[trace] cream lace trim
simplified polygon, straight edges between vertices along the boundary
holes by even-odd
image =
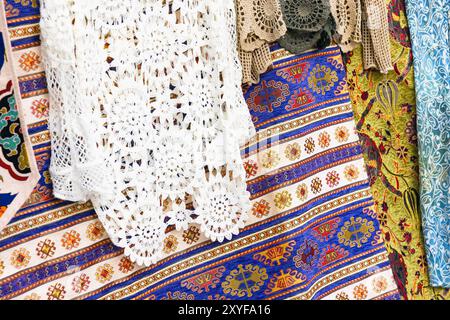
[[[332,14],[336,22],[336,31],[338,35],[336,39],[343,52],[347,52],[351,51],[362,42],[362,32],[361,28],[362,24],[362,9],[360,0],[330,0],[330,5]]]

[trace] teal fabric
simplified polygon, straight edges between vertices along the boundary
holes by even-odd
[[[449,53],[450,49],[449,32],[450,0],[407,0],[407,14],[411,35],[414,60],[417,101],[421,187],[421,206],[423,218],[423,228],[426,245],[430,276],[430,285],[438,287],[450,287],[450,200],[449,196],[450,182],[450,68]]]

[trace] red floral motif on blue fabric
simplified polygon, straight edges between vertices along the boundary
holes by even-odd
[[[348,256],[349,252],[337,245],[333,244],[331,245],[327,245],[327,247],[323,249],[321,254],[320,261],[320,265],[324,267],[344,258]]]
[[[340,218],[336,218],[325,222],[317,226],[312,229],[313,231],[314,236],[320,241],[327,241],[336,233],[337,229],[338,226],[341,220]]]

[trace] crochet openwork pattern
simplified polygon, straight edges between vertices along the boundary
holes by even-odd
[[[297,30],[289,29],[285,36],[278,40],[279,44],[284,48],[292,53],[299,54],[313,48],[322,49],[326,47],[331,43],[333,34],[335,29],[335,25],[334,20],[330,17],[325,25],[324,25],[322,30],[316,32],[302,31]]]
[[[362,37],[365,69],[376,68],[382,73],[386,73],[391,70],[393,70],[392,59],[390,49],[390,39],[388,19],[388,12],[385,0],[362,0],[362,9],[363,13],[362,24]]]
[[[274,42],[286,33],[286,28],[278,0],[236,0],[238,27],[238,37],[239,55],[243,71],[243,83],[250,84],[259,82],[259,75],[266,71],[270,67],[272,63],[270,52],[269,43]]]
[[[51,172],[56,196],[74,201],[91,199],[99,216],[115,245],[125,248],[125,254],[138,263],[148,265],[157,262],[161,255],[165,230],[170,226],[185,230],[190,222],[199,224],[204,234],[212,240],[230,239],[244,224],[249,206],[249,194],[246,190],[245,177],[239,147],[255,133],[241,90],[242,72],[237,53],[236,17],[234,0],[192,0],[41,0],[41,14],[42,46],[51,102],[50,127],[52,138]]]
[[[282,9],[287,28],[296,30],[307,31],[320,31],[325,24],[329,16],[330,12],[329,0],[281,0]]]
[[[331,15],[329,1],[327,0],[280,0],[282,11],[288,29],[284,37],[280,38],[278,41],[281,46],[292,53],[299,54],[311,49],[321,49],[329,45],[335,32],[335,22]]]
[[[337,39],[336,39],[343,52],[348,52],[352,50],[361,43],[362,39],[361,25],[362,21],[362,9],[361,0],[330,0],[331,11],[337,25],[336,31],[338,35]]]

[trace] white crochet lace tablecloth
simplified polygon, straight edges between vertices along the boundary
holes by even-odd
[[[125,248],[125,254],[138,263],[147,265],[157,262],[161,253],[164,232],[170,225],[182,230],[193,222],[199,224],[207,237],[220,241],[231,238],[243,225],[250,205],[239,147],[255,133],[241,90],[242,71],[236,48],[236,14],[233,0],[127,0],[41,0],[42,46],[50,96],[51,107],[49,124],[52,138],[51,172],[56,196],[73,201],[92,200],[100,219],[115,244]]]

